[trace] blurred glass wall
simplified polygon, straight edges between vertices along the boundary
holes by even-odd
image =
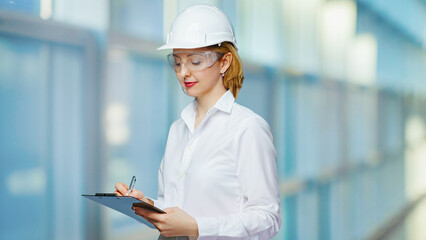
[[[158,233],[129,218],[83,199],[80,194],[113,191],[115,182],[128,182],[133,174],[138,178],[136,187],[154,198],[157,193],[157,171],[163,154],[169,127],[191,100],[182,92],[174,74],[166,65],[164,52],[157,51],[178,12],[195,3],[208,3],[222,8],[234,24],[246,78],[237,102],[252,109],[266,119],[271,126],[278,155],[283,225],[275,239],[297,240],[324,239],[381,239],[382,232],[395,228],[395,239],[425,239],[424,222],[426,215],[424,204],[414,207],[426,194],[426,29],[426,0],[267,0],[213,0],[209,1],[179,0],[150,1],[146,0],[0,0],[0,184],[3,194],[0,203],[0,239],[157,239]],[[396,227],[391,223],[412,208],[416,215]]]

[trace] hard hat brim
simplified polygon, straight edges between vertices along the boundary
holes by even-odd
[[[221,42],[205,44],[195,44],[191,42],[189,43],[188,41],[187,43],[181,42],[182,43],[177,43],[165,44],[156,49],[156,50],[160,50],[179,49],[194,49],[206,47],[220,44]],[[234,46],[237,50],[238,49],[236,44],[235,42],[231,42]]]

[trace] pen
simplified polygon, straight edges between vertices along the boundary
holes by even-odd
[[[136,181],[136,178],[137,177],[133,176],[130,183],[129,187],[128,194],[130,194],[134,186]]]

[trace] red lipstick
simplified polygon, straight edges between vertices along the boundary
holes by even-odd
[[[197,83],[198,82],[185,82],[185,86],[189,88],[190,87],[191,87]]]

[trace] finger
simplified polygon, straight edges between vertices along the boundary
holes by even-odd
[[[152,224],[156,227],[157,222],[151,219],[144,216],[140,216],[142,217],[146,220]]]
[[[144,200],[144,196],[145,197],[142,191],[141,191],[134,189],[133,189],[130,194],[130,196],[134,196],[133,197],[138,199],[140,200]]]
[[[136,215],[138,215],[142,217],[150,222],[155,225],[158,221],[154,218],[149,217],[146,213],[148,213],[148,212],[142,209],[137,207],[133,207],[133,211],[134,210]]]
[[[178,207],[169,207],[171,208],[167,208],[163,210],[164,212],[168,213],[172,213],[179,209]]]
[[[155,226],[158,224],[158,223],[159,222],[154,219],[149,218],[145,216],[140,216],[142,217]]]
[[[118,192],[123,196],[128,196],[128,186],[126,184],[119,182],[115,184],[115,187]]]
[[[135,211],[136,214],[146,216],[147,212],[145,209],[139,207],[135,207],[135,206],[131,208]]]
[[[112,192],[118,196],[122,196],[122,194],[117,191]]]
[[[137,213],[139,215],[143,215],[143,216],[151,219],[156,222],[161,221],[161,220],[163,216],[160,215],[163,215],[149,210],[145,210],[145,209],[139,207],[135,207],[135,213]]]
[[[158,226],[159,223],[149,218],[142,216],[140,217],[142,217],[153,225],[154,225],[154,227],[158,229],[160,231],[159,227]]]

